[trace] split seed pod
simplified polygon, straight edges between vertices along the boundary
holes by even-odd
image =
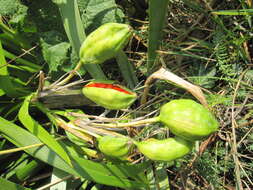
[[[93,81],[84,86],[82,90],[83,94],[88,98],[97,104],[105,108],[114,110],[123,109],[124,109],[128,107],[135,101],[137,97],[136,93],[135,93],[124,87],[113,83],[112,81],[105,81],[99,82]]]
[[[98,147],[100,151],[104,154],[109,157],[116,158],[123,160],[125,160],[127,157],[131,149],[132,145],[128,138],[120,137],[108,136],[104,136],[99,138],[98,139]]]
[[[136,142],[136,145],[139,151],[147,157],[152,160],[161,161],[172,161],[179,158],[184,156],[185,155],[190,152],[193,146],[193,143],[177,137],[173,138],[170,138],[162,140],[154,139],[153,138],[140,142]]]
[[[214,132],[217,131],[219,125],[217,121],[210,111],[200,104],[192,100],[188,99],[179,99],[177,100],[173,100],[166,104],[162,106],[160,111],[159,120],[165,124],[169,128],[173,134],[190,141],[200,140]]]
[[[116,23],[108,23],[101,26],[91,33],[85,40],[82,45],[80,49],[80,58],[82,63],[87,64],[85,63],[98,64],[103,63],[103,62],[116,56],[120,50],[122,50],[129,40],[132,35],[132,30],[129,25]]]

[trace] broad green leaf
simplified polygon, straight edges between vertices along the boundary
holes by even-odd
[[[18,9],[19,7],[19,3],[21,3],[17,0],[0,0],[0,15],[3,16],[11,15],[15,13]]]
[[[72,162],[74,167],[72,168],[60,157],[53,151],[46,146],[41,146],[43,147],[27,149],[26,152],[35,157],[57,168],[76,176],[82,177],[88,180],[95,181],[95,182],[112,186],[116,186],[127,189],[128,188],[133,188],[137,189],[141,187],[145,187],[145,184],[137,181],[131,180],[129,178],[131,178],[131,174],[127,177],[128,179],[124,178],[118,177],[118,175],[114,175],[114,170],[111,165],[106,165],[106,167],[98,163],[81,158],[75,157],[72,159],[76,160]],[[5,118],[0,117],[0,130],[5,138],[6,138],[18,147],[41,143],[39,139],[27,131],[9,121],[4,119]],[[142,171],[143,167],[139,167],[139,170],[136,170],[136,174]],[[117,165],[118,169],[121,170],[121,165]],[[102,168],[104,169],[102,171],[98,170]],[[131,167],[133,168],[136,166],[134,165]],[[138,164],[136,168],[138,169]]]
[[[43,57],[47,63],[49,67],[49,71],[52,76],[56,75],[62,72],[63,71],[69,72],[74,68],[74,64],[70,63],[69,57],[70,53],[69,54],[70,47],[70,43],[66,42],[66,38],[65,40],[64,37],[61,33],[57,31],[52,30],[47,32],[44,32],[40,39],[40,44],[42,48],[42,51]]]
[[[218,15],[251,15],[252,17],[253,13],[253,9],[239,9],[237,10],[226,10],[214,11],[211,13]]]
[[[103,24],[110,22],[122,23],[124,20],[124,14],[120,8],[119,10],[119,8],[115,2],[115,0],[94,0],[84,1],[80,0],[79,3],[81,10],[81,16],[83,23],[84,21],[85,30],[89,33],[91,32]]]
[[[67,56],[70,46],[70,44],[66,42],[62,42],[60,43],[50,47],[44,48],[43,55],[45,59],[49,66],[49,70],[50,72],[57,71],[59,66],[60,66],[67,60],[68,56]]]
[[[79,55],[79,50],[83,41],[84,41],[86,37],[83,26],[80,16],[79,10],[77,4],[77,0],[55,0],[55,3],[58,5],[61,15],[65,31],[72,47],[77,55]],[[89,73],[93,78],[98,79],[106,79],[106,77],[103,72],[99,65],[92,64],[92,65],[87,64],[83,66]]]
[[[45,129],[30,116],[29,111],[29,106],[31,99],[32,98],[34,94],[30,94],[32,95],[26,97],[22,106],[19,111],[18,116],[19,119],[24,126],[32,133],[36,136],[44,143],[47,145],[59,155],[69,164],[71,165],[71,161],[69,157],[65,151],[61,146]]]
[[[161,43],[162,32],[165,20],[166,14],[167,14],[168,0],[149,0],[149,11],[148,9],[149,15],[149,20],[148,39],[148,57],[147,64],[148,74],[150,74],[154,68],[154,64],[157,56],[157,51]]]
[[[12,16],[9,22],[9,23],[14,25],[21,24],[22,26],[23,31],[25,28],[25,26],[24,25],[27,14],[28,7],[20,3],[18,6],[18,8]]]
[[[29,190],[29,188],[27,188],[23,187],[18,184],[16,184],[1,177],[0,178],[0,187],[7,190]]]

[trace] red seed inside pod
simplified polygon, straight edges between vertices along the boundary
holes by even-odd
[[[85,86],[86,87],[90,87],[105,88],[112,89],[118,91],[128,94],[132,94],[132,93],[126,90],[121,88],[120,86],[112,84],[98,83],[92,83]]]

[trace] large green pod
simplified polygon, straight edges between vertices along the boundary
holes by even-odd
[[[164,123],[172,132],[174,134],[185,139],[192,141],[196,140],[200,140],[214,132],[217,131],[219,125],[217,121],[210,111],[200,104],[192,100],[188,99],[179,99],[177,100],[173,100],[166,104],[162,106],[159,117],[160,121]]]
[[[129,40],[132,35],[132,30],[129,25],[116,23],[106,23],[98,28],[90,34],[88,36],[83,43],[80,49],[80,58],[82,63],[97,64],[103,63],[103,62],[116,56],[120,50],[122,50]]]
[[[124,87],[113,83],[112,81],[101,81],[103,82],[97,81],[93,81],[84,86],[82,90],[83,94],[88,98],[97,104],[105,108],[115,110],[128,108],[136,99],[137,97],[136,93],[135,93]]]
[[[127,157],[131,149],[132,145],[128,138],[120,137],[108,136],[104,136],[99,138],[98,139],[98,147],[100,151],[104,154],[109,157],[116,158],[123,160],[125,160]]]
[[[173,138],[171,138],[160,140],[154,139],[152,138],[145,141],[140,142],[136,142],[136,145],[139,151],[147,157],[152,160],[161,161],[171,161],[179,158],[184,156],[185,155],[190,152],[193,146],[193,143],[177,137]]]

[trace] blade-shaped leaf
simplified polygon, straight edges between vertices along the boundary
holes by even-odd
[[[0,43],[0,89],[2,92],[1,94],[3,95],[5,92],[8,96],[13,97],[17,97],[21,95],[17,90],[17,89],[12,82],[8,72],[7,65],[8,65],[5,59],[4,52],[3,48],[2,47],[1,40]]]
[[[60,157],[53,151],[46,146],[41,146],[43,147],[27,149],[26,152],[35,157],[55,167],[71,174],[85,178],[99,183],[113,186],[117,186],[123,188],[138,188],[145,187],[145,184],[140,182],[129,179],[131,172],[124,178],[117,175],[114,176],[115,171],[113,167],[118,167],[119,170],[121,170],[121,165],[116,166],[108,165],[105,167],[98,163],[92,161],[86,160],[82,158],[74,157],[73,165],[73,169]],[[17,146],[26,146],[41,143],[39,139],[27,131],[9,121],[4,119],[5,118],[0,117],[0,130],[3,134],[3,136]],[[140,173],[144,168],[137,165],[136,173]],[[103,168],[101,167],[105,168],[101,171],[97,168]],[[131,166],[131,170],[133,170],[134,166]],[[128,166],[124,166],[124,168]]]
[[[155,61],[157,55],[156,51],[158,50],[160,44],[162,33],[163,25],[164,27],[165,18],[167,11],[168,4],[168,0],[149,0],[149,20],[148,49],[148,58],[147,65],[148,73],[150,73],[152,72],[152,68]]]
[[[238,10],[224,10],[214,11],[211,13],[218,15],[251,15],[252,17],[253,13],[253,9],[240,9]]]
[[[128,60],[127,55],[122,51],[120,51],[117,56],[116,59],[121,72],[123,76],[129,87],[130,88],[132,89],[137,86],[138,80],[135,74],[133,67]]]
[[[141,173],[150,166],[150,162],[146,162],[139,164],[134,165],[122,164],[106,164],[102,163],[98,164],[89,160],[84,159],[77,156],[72,156],[74,160],[82,166],[88,169],[97,168],[95,169],[101,172],[107,173],[108,175],[112,175],[113,173],[113,176],[121,178],[126,178],[126,179],[130,177],[140,182],[144,183],[148,181],[146,181],[140,177],[140,173]]]
[[[9,52],[5,50],[4,49],[4,54],[7,58],[11,59],[15,59],[16,62],[28,67],[29,67],[31,73],[32,72],[38,72],[42,67],[42,66],[35,64],[20,57],[18,57],[10,52]]]
[[[25,99],[23,104],[19,111],[18,115],[19,119],[24,126],[32,133],[36,136],[44,143],[47,145],[59,155],[69,164],[71,165],[71,162],[69,157],[65,151],[61,146],[45,129],[30,116],[29,111],[29,107],[30,101],[33,96],[33,94],[32,93],[29,97],[28,95],[26,99]]]
[[[29,190],[29,188],[26,188],[21,186],[17,184],[7,180],[1,177],[0,178],[0,187],[7,190],[7,189],[10,190]]]
[[[93,170],[94,173],[90,173],[92,177],[96,175],[96,181],[100,183],[102,182],[104,184],[108,185],[112,185],[112,180],[113,182],[113,186],[133,188],[139,188],[144,187],[147,185],[145,183],[137,181],[132,181],[126,178],[133,177],[134,179],[134,176],[129,176],[122,172],[120,166],[117,167],[120,167],[116,170],[114,168],[118,166],[112,167],[109,166],[111,165],[98,164],[94,162],[89,161],[79,157],[73,157],[77,164],[78,162],[78,167],[80,167],[87,170],[88,169]],[[106,175],[101,175],[100,172],[103,172],[108,174]],[[136,169],[136,173],[138,173],[138,172]]]

